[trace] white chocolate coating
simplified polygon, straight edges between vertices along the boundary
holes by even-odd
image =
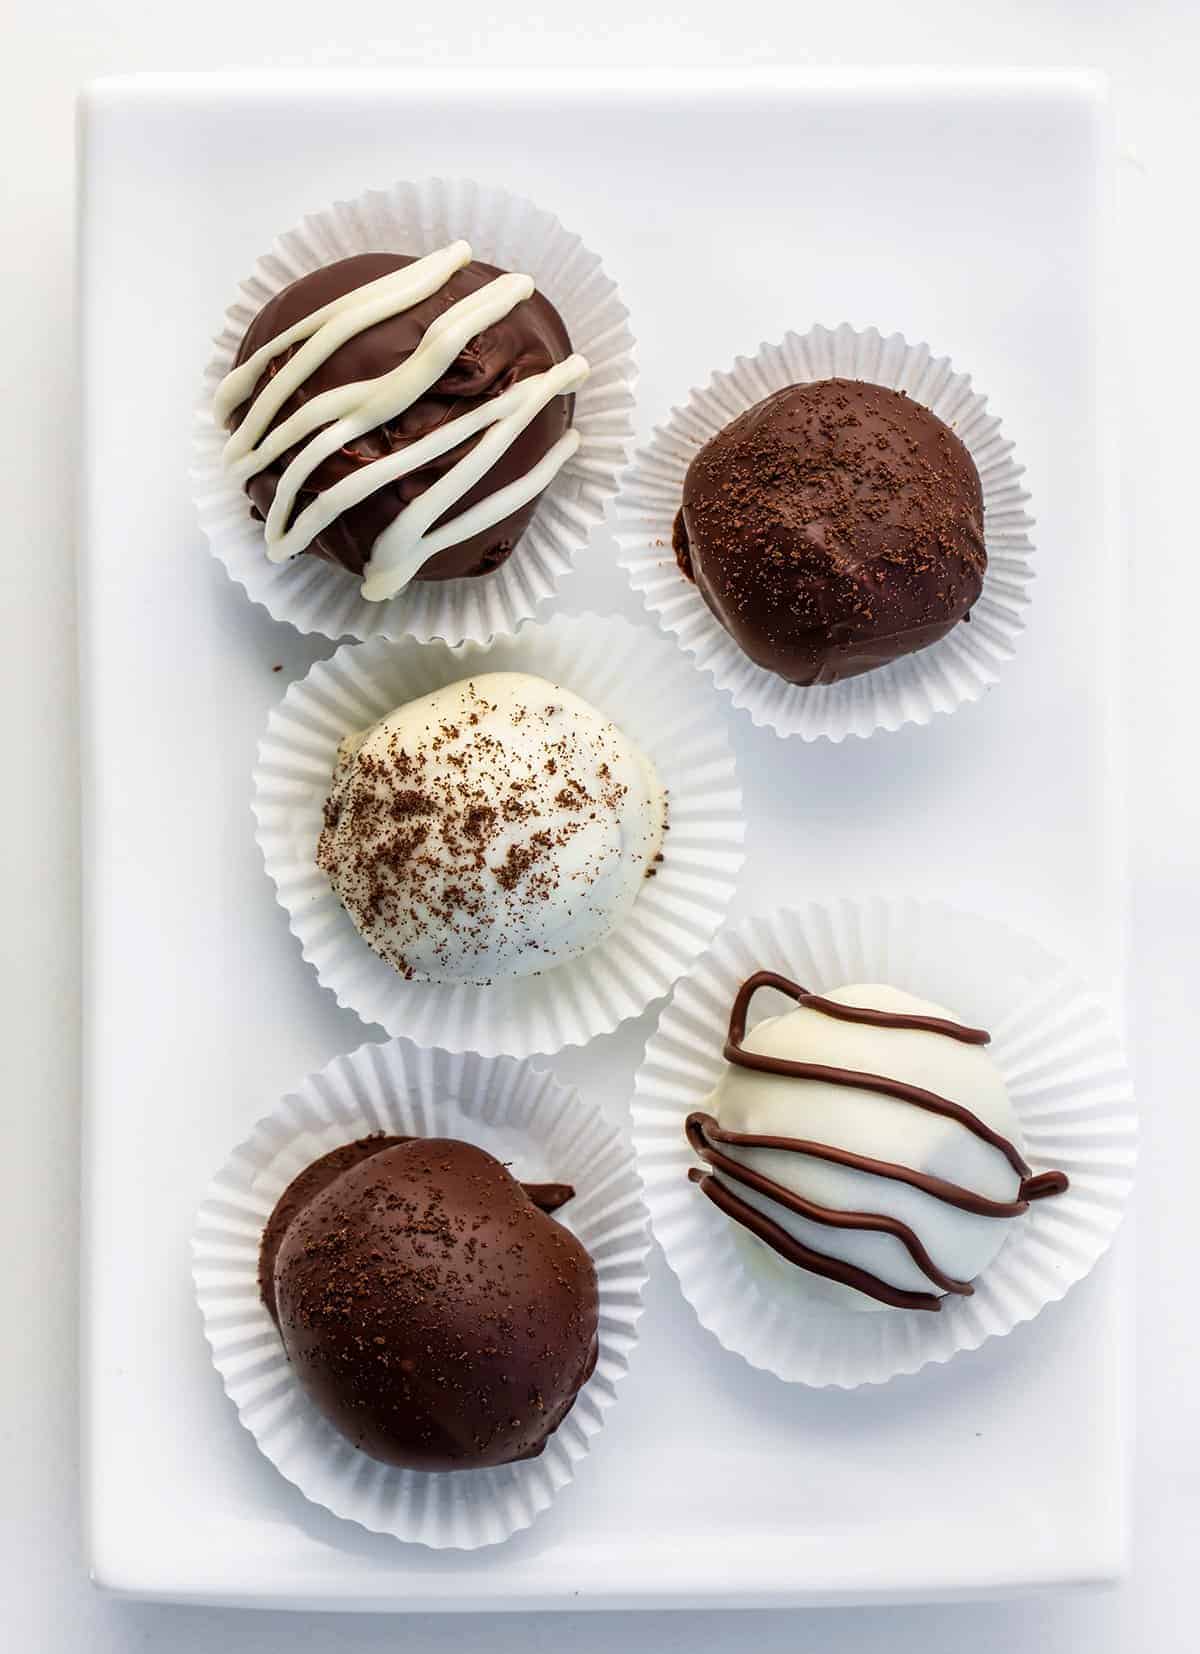
[[[545,680],[519,673],[492,673],[461,681],[405,705],[341,746],[317,857],[355,925],[377,953],[408,977],[441,982],[480,982],[532,974],[578,956],[604,939],[628,912],[659,855],[665,828],[666,796],[649,760],[619,730],[579,697]]]
[[[304,551],[336,518],[383,487],[427,465],[482,431],[486,434],[428,490],[406,506],[374,544],[360,590],[367,601],[385,601],[402,591],[431,557],[504,519],[545,489],[580,445],[579,433],[569,429],[531,470],[432,533],[430,526],[468,494],[553,397],[572,393],[590,372],[587,361],[576,353],[549,369],[519,381],[499,397],[444,424],[401,451],[361,466],[291,519],[298,495],[319,465],[343,447],[404,413],[440,380],[468,344],[533,294],[536,285],[528,274],[502,274],[451,306],[430,324],[413,354],[389,372],[316,395],[273,430],[272,422],[292,394],[350,338],[430,297],[473,258],[469,243],[461,240],[330,302],[268,342],[224,378],[214,395],[214,416],[220,425],[253,395],[242,421],[226,443],[223,460],[231,476],[244,484],[294,445],[304,444],[281,476],[264,527],[269,559],[281,563]],[[298,344],[300,348],[253,397],[254,388],[272,361]]]
[[[769,1074],[729,1065],[707,1106],[725,1130],[813,1141],[930,1174],[997,1201],[1016,1201],[1022,1181],[1002,1154],[958,1122],[884,1094],[809,1079]],[[758,1023],[744,1036],[744,1050],[897,1079],[962,1105],[1020,1149],[1022,1136],[1003,1081],[986,1049],[931,1032],[875,1027],[838,1020],[809,1008],[799,1007]],[[994,1260],[1015,1220],[968,1213],[908,1184],[785,1150],[721,1145],[722,1152],[815,1204],[841,1211],[875,1213],[900,1220],[916,1233],[939,1268],[957,1280],[972,1281]],[[922,1293],[938,1292],[898,1238],[890,1234],[829,1227],[792,1213],[775,1201],[724,1177],[728,1188],[813,1250],[862,1268],[895,1288]],[[738,1235],[764,1269],[784,1271],[795,1288],[823,1301],[867,1312],[887,1307],[865,1293],[791,1265],[739,1226]],[[882,1011],[955,1020],[954,1013],[886,985],[851,985],[824,994],[825,999]]]

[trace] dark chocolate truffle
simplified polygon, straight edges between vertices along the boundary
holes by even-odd
[[[548,1214],[573,1194],[564,1185],[521,1186],[491,1154],[459,1140],[377,1137],[346,1145],[307,1168],[282,1195],[263,1234],[259,1284],[302,1388],[333,1424],[359,1449],[385,1463],[427,1471],[481,1468],[536,1457],[569,1411],[598,1359],[598,1294],[595,1268],[585,1248]]]
[[[570,357],[571,345],[559,314],[539,290],[468,341],[442,376],[405,411],[325,457],[307,479],[288,518],[289,525],[320,494],[373,461],[391,455]],[[451,307],[504,272],[474,260],[455,271],[432,295],[350,337],[314,369],[284,402],[267,429],[273,430],[322,393],[387,374],[414,353],[430,325]],[[377,540],[408,504],[422,495],[487,434],[485,429],[340,513],[304,549],[362,577]],[[298,279],[269,300],[249,325],[234,364],[239,368],[259,349],[329,303],[417,261],[405,254],[373,253],[346,258]],[[485,474],[430,526],[433,531],[522,477],[542,460],[572,425],[573,395],[553,395]],[[506,561],[537,508],[537,494],[495,523],[433,554],[415,578],[436,580],[485,574]],[[257,516],[265,517],[283,472],[305,444],[299,441],[247,481],[246,488]],[[253,392],[227,422],[236,430],[254,398],[302,347],[300,339],[268,363]]]
[[[784,388],[744,412],[707,443],[689,465],[674,536],[676,556],[715,616],[756,664],[798,685],[828,684],[872,670],[935,643],[966,617],[980,595],[986,566],[981,481],[965,445],[938,417],[900,392],[858,381],[833,379]]]

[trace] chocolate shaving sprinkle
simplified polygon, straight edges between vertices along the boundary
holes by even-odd
[[[834,379],[784,388],[743,413],[701,449],[689,466],[672,542],[683,575],[693,581],[711,610],[754,662],[797,684],[829,683],[862,673],[934,643],[970,612],[982,589],[986,563],[981,482],[966,446],[939,418],[902,393],[856,381]]]
[[[666,803],[621,732],[572,696],[546,702],[546,683],[514,674],[492,674],[454,684],[416,704],[418,723],[410,706],[341,746],[316,857],[362,936],[401,974],[439,980],[486,981],[491,963],[537,954],[537,968],[575,954],[608,932],[660,855]]]

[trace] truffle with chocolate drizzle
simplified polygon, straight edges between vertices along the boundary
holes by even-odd
[[[988,1032],[961,1024],[942,1008],[881,985],[843,987],[823,997],[772,971],[759,971],[744,981],[733,1003],[724,1055],[728,1064],[707,1110],[690,1114],[685,1127],[689,1142],[706,1167],[688,1174],[711,1201],[779,1258],[805,1272],[815,1295],[849,1307],[939,1310],[946,1294],[966,1296],[1004,1242],[1008,1222],[1022,1216],[1032,1202],[1062,1193],[1069,1185],[1062,1171],[1034,1173],[1022,1155],[1017,1123],[999,1072],[986,1052]],[[795,1009],[746,1029],[751,1000],[768,987],[792,999]]]
[[[389,600],[413,581],[484,574],[504,562],[532,516],[538,498],[579,447],[580,435],[571,428],[573,393],[589,372],[587,360],[573,352],[560,316],[527,274],[508,273],[474,260],[469,243],[457,241],[422,258],[390,253],[357,255],[307,274],[271,298],[250,324],[231,370],[214,393],[214,417],[232,431],[223,453],[227,473],[243,484],[265,526],[267,555],[276,563],[312,551],[360,576],[366,600]]]

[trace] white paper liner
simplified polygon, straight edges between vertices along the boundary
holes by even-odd
[[[292,687],[269,719],[253,780],[253,805],[265,864],[306,958],[339,1003],[393,1033],[450,1050],[521,1056],[582,1044],[641,1012],[691,966],[722,924],[744,856],[741,795],[727,738],[680,653],[663,638],[618,618],[584,615],[524,626],[516,637],[454,647],[383,640],[345,646]],[[587,954],[537,975],[480,986],[406,981],[362,940],[314,859],[338,744],[401,704],[476,673],[508,670],[532,673],[574,691],[630,736],[652,760],[669,795],[664,859],[619,927]]]
[[[551,213],[507,191],[460,180],[431,179],[373,191],[309,216],[278,239],[237,291],[206,372],[194,422],[191,470],[196,507],[211,548],[234,580],[275,618],[333,639],[408,636],[457,642],[510,633],[548,599],[602,517],[626,461],[633,433],[634,342],[616,286],[593,253]],[[315,556],[301,555],[284,564],[272,564],[242,486],[229,481],[220,463],[226,434],[212,419],[212,392],[231,367],[246,327],[268,299],[295,279],[341,258],[374,250],[424,255],[461,237],[470,241],[476,259],[531,275],[562,316],[574,349],[588,359],[592,372],[576,394],[574,425],[583,443],[542,497],[532,521],[503,567],[483,577],[445,582],[415,582],[389,602],[368,602],[359,595],[359,579]]]
[[[1015,650],[1029,599],[1031,545],[1025,493],[1009,442],[967,374],[954,371],[947,357],[934,357],[926,344],[911,346],[897,333],[885,339],[873,328],[859,332],[844,324],[832,331],[818,325],[805,335],[788,333],[779,345],[763,344],[753,357],[738,357],[729,373],[717,372],[659,427],[624,477],[615,520],[621,564],[659,622],[752,720],[782,736],[837,740],[929,721],[983,695]],[[982,480],[988,566],[982,592],[967,624],[959,624],[940,642],[874,671],[831,685],[797,687],[752,662],[710,611],[694,585],[679,570],[672,551],[672,531],[688,466],[701,447],[741,412],[785,386],[831,377],[863,380],[906,392],[952,427],[969,450]]]
[[[1085,1276],[1109,1245],[1130,1191],[1136,1155],[1137,1120],[1130,1082],[1110,1007],[1035,943],[998,923],[936,903],[878,899],[818,904],[751,920],[725,932],[677,989],[647,1047],[633,1102],[634,1140],[656,1237],[700,1320],[728,1350],[787,1381],[845,1388],[884,1381],[944,1361],[1028,1320]],[[1005,1244],[968,1297],[947,1297],[940,1312],[863,1311],[819,1303],[805,1292],[805,1277],[745,1243],[737,1226],[687,1180],[688,1167],[699,1164],[683,1138],[684,1117],[705,1104],[723,1068],[722,1050],[735,991],[750,974],[773,968],[819,993],[852,983],[884,982],[950,1008],[963,1022],[992,1031],[990,1051],[1005,1078],[1033,1170],[1062,1169],[1071,1187],[1011,1222]]]
[[[192,1244],[194,1284],[213,1360],[239,1416],[268,1460],[310,1500],[370,1530],[436,1548],[472,1549],[499,1542],[529,1525],[567,1483],[601,1427],[638,1337],[650,1226],[631,1149],[620,1131],[550,1073],[510,1059],[455,1055],[398,1041],[363,1046],[310,1077],[257,1125],[213,1180],[198,1213]],[[261,1232],[279,1196],[298,1173],[333,1147],[376,1133],[461,1137],[497,1155],[521,1181],[570,1181],[577,1194],[556,1216],[577,1235],[596,1263],[599,1289],[599,1356],[595,1371],[539,1458],[499,1468],[448,1473],[419,1472],[383,1465],[352,1447],[303,1394],[258,1291],[257,1270]]]

